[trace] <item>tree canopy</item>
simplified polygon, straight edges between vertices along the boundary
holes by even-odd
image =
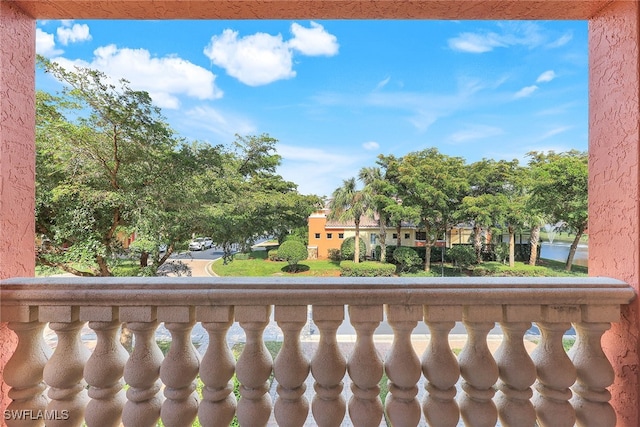
[[[208,235],[227,248],[234,243],[245,247],[260,236],[283,234],[306,223],[306,218],[319,205],[319,197],[298,194],[295,183],[286,181],[275,171],[281,160],[275,151],[276,140],[268,135],[239,136],[227,146],[185,140],[173,131],[147,93],[131,89],[127,81],[112,82],[105,74],[86,68],[67,69],[39,57],[39,65],[65,85],[58,95],[38,91],[36,99],[36,229],[41,239],[36,259],[39,264],[57,267],[77,275],[108,276],[113,274],[113,266],[123,254],[140,257],[141,274],[154,275],[174,251],[184,249],[193,234]],[[133,238],[134,242],[126,252],[123,243]],[[166,252],[159,248],[166,245]]]

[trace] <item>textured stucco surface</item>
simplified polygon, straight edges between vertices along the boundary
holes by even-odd
[[[640,279],[640,188],[639,160],[640,146],[639,116],[638,1],[584,0],[382,0],[352,1],[342,0],[320,1],[272,0],[120,0],[116,1],[94,0],[0,0],[0,277],[32,275],[33,269],[33,84],[35,23],[30,18],[145,18],[149,19],[194,18],[352,18],[551,19],[592,19],[590,23],[590,148],[591,158],[590,207],[590,271],[592,275],[606,275],[625,280],[638,290]],[[625,311],[622,323],[605,335],[604,342],[616,370],[616,382],[613,388],[613,403],[618,413],[618,426],[640,426],[639,406],[638,347],[640,315],[637,301]],[[11,334],[6,328],[0,327],[0,373],[14,344]],[[24,16],[8,3],[13,3],[26,12]]]
[[[438,19],[587,19],[607,5],[612,0],[401,0],[308,0],[304,1],[286,0],[122,0],[113,1],[92,0],[13,0],[30,15],[37,18],[86,18],[121,19],[188,19],[265,18],[296,19],[310,18],[319,19],[380,18],[413,19],[421,18]]]
[[[35,157],[34,140],[35,124],[34,101],[34,75],[35,23],[15,8],[0,1],[0,278],[15,276],[34,276],[34,191]],[[15,336],[4,324],[0,324],[0,378],[2,378],[5,364],[15,348],[16,342]],[[3,380],[0,384],[0,398],[5,397],[8,390]],[[0,411],[4,411],[8,399],[4,398],[0,401]]]
[[[626,281],[638,292],[640,279],[640,193],[639,184],[640,122],[638,34],[639,30],[638,2],[619,2],[605,10],[589,23],[590,67],[590,177],[589,270],[591,275],[605,275]],[[639,372],[638,343],[640,316],[637,299],[623,311],[622,322],[614,325],[603,341],[605,349],[615,368],[616,378],[612,389],[614,406],[618,415],[618,426],[637,426],[639,418]]]

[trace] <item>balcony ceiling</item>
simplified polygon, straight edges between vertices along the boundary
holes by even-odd
[[[14,4],[32,17],[38,19],[257,19],[425,19],[589,19],[615,0],[111,0],[0,0]]]

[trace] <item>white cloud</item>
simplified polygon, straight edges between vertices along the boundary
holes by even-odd
[[[531,49],[543,45],[546,41],[548,36],[544,30],[539,24],[530,22],[515,22],[502,22],[498,24],[499,31],[489,31],[467,32],[462,33],[456,37],[449,39],[448,44],[451,49],[458,51],[470,53],[484,53],[489,52],[499,47],[523,46]]]
[[[381,81],[376,85],[376,90],[379,90],[383,88],[390,82],[391,78],[390,76]]]
[[[282,175],[284,179],[298,183],[298,191],[303,194],[314,194],[322,196],[330,196],[335,189],[339,186],[342,180],[353,176],[362,167],[358,164],[363,160],[353,155],[340,152],[334,149],[327,151],[317,148],[310,148],[277,143],[277,153],[282,156],[282,164],[278,169],[278,173]]]
[[[221,35],[212,37],[209,45],[205,48],[204,53],[216,65],[225,69],[229,75],[250,86],[266,85],[275,81],[295,77],[296,73],[292,69],[292,51],[283,40],[281,35],[274,36],[264,33],[258,33],[238,39],[238,32],[226,28]]]
[[[59,55],[63,53],[63,51],[59,49],[56,49],[54,35],[46,32],[40,29],[41,28],[36,28],[36,53],[37,53],[46,57],[50,57]]]
[[[464,129],[458,131],[452,134],[449,138],[450,141],[454,143],[462,143],[501,135],[504,133],[503,129],[496,127],[484,125],[471,125]]]
[[[565,45],[571,41],[574,35],[570,32],[563,35],[557,39],[547,45],[548,48],[557,48]]]
[[[63,45],[68,45],[69,43],[73,43],[83,41],[91,40],[92,38],[87,24],[74,24],[57,28],[57,36],[60,41]]]
[[[378,142],[373,141],[369,141],[364,143],[363,142],[362,147],[366,150],[371,151],[378,150],[380,146]]]
[[[73,61],[58,57],[55,61],[70,69],[74,65],[98,69],[114,79],[126,78],[134,89],[148,91],[157,106],[164,108],[174,109],[180,106],[179,96],[184,95],[202,100],[208,100],[220,98],[224,94],[215,85],[215,75],[208,70],[176,56],[152,57],[149,51],[142,49],[119,48],[113,45],[96,48],[92,62],[87,62],[79,60]]]
[[[238,32],[230,29],[225,29],[222,34],[213,36],[208,44],[204,49],[204,54],[216,65],[224,69],[229,75],[250,86],[259,86],[295,77],[296,73],[293,69],[293,59],[294,51],[309,56],[332,56],[338,53],[339,46],[336,37],[330,34],[319,24],[311,21],[311,28],[305,28],[296,23],[291,24],[292,39],[285,41],[281,34],[275,35],[261,33],[240,37]]]
[[[507,46],[500,39],[502,38],[496,33],[491,32],[486,34],[463,33],[456,37],[448,40],[449,47],[454,50],[470,53],[483,53],[491,51],[497,47],[502,47]]]
[[[536,83],[549,82],[555,79],[556,75],[554,71],[553,70],[549,70],[544,72],[537,78]]]
[[[515,99],[527,97],[533,94],[538,88],[538,86],[534,85],[530,85],[532,86],[527,86],[518,91],[514,96]]]
[[[228,112],[223,112],[210,106],[203,105],[188,110],[181,114],[179,120],[180,125],[192,133],[204,134],[205,139],[214,139],[205,136],[209,135],[215,136],[215,139],[220,140],[226,142],[232,140],[235,134],[245,135],[257,133],[257,128],[250,120],[245,117]]]
[[[337,54],[339,49],[339,45],[335,36],[327,32],[322,25],[315,22],[310,22],[311,28],[306,28],[296,23],[291,24],[291,31],[294,36],[288,43],[289,46],[305,55],[312,56],[333,56]]]
[[[559,134],[563,133],[572,129],[572,126],[562,126],[554,128],[548,131],[539,138],[538,140],[544,140],[552,137]]]

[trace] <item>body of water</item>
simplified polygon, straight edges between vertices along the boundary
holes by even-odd
[[[560,242],[555,242],[551,244],[548,242],[543,242],[541,246],[540,258],[553,260],[557,261],[566,262],[570,248],[570,243]],[[588,258],[588,245],[584,244],[579,244],[574,257],[574,265],[587,266]]]

